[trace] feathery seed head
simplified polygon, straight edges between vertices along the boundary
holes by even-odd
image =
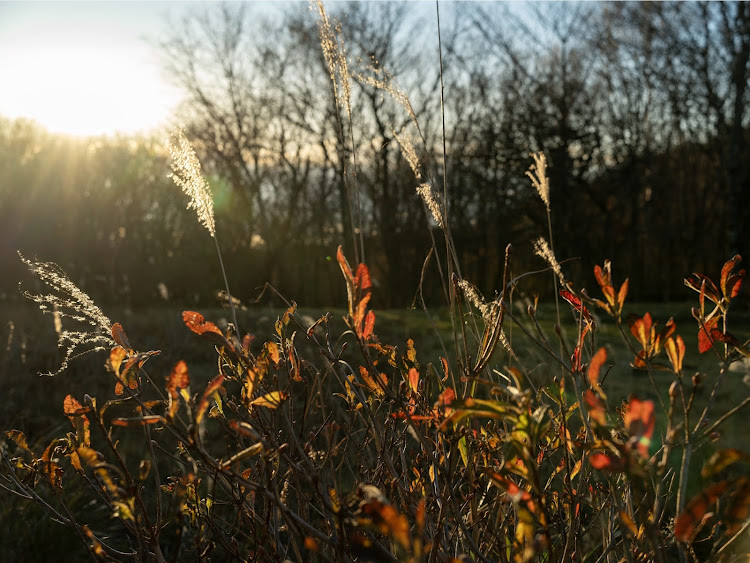
[[[58,335],[58,347],[65,350],[65,355],[57,371],[43,374],[53,376],[59,374],[67,368],[69,360],[93,351],[102,350],[115,345],[111,332],[112,323],[88,295],[74,284],[56,264],[33,261],[26,258],[19,252],[19,257],[36,276],[52,291],[48,294],[35,294],[22,290],[25,297],[37,303],[42,312],[54,315],[55,329]],[[89,330],[63,330],[63,319],[69,319],[89,326]]]
[[[544,238],[540,237],[534,243],[535,254],[541,257],[548,263],[559,279],[562,286],[566,286],[567,284],[562,271],[561,267],[548,243]]]
[[[548,211],[550,210],[549,187],[549,180],[546,174],[546,168],[547,166],[546,157],[542,151],[531,155],[534,160],[534,162],[526,173],[526,175],[530,178],[540,197],[545,204]]]
[[[431,213],[433,218],[439,227],[443,228],[444,226],[442,206],[440,202],[440,196],[435,191],[430,183],[423,183],[416,188],[417,193],[418,193]]]
[[[200,222],[204,225],[211,235],[215,238],[215,227],[213,207],[213,200],[209,184],[202,175],[201,166],[193,148],[181,129],[177,134],[173,135],[169,141],[169,148],[172,161],[171,166],[173,173],[171,177],[178,186],[187,194],[190,199],[187,207],[196,210]]]

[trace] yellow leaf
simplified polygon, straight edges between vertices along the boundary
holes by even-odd
[[[265,407],[271,409],[275,409],[279,407],[283,401],[287,398],[288,394],[281,391],[274,391],[257,398],[249,403],[251,404],[249,405]]]

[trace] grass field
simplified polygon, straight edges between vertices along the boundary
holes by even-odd
[[[81,398],[85,392],[103,401],[113,397],[113,381],[104,368],[105,353],[92,353],[72,361],[67,371],[53,378],[36,375],[57,368],[62,356],[57,349],[53,318],[42,314],[33,304],[20,302],[0,309],[0,426],[3,430],[18,429],[26,434],[32,447],[40,448],[53,437],[70,430],[70,423],[63,415],[63,399],[69,393]],[[181,358],[189,364],[194,393],[203,388],[216,374],[216,356],[211,347],[184,326],[180,315],[184,307],[168,305],[141,311],[105,310],[112,320],[122,323],[134,347],[141,351],[161,349],[161,354],[148,362],[147,368],[153,380],[157,382],[168,375],[171,367]],[[0,545],[7,546],[15,560],[41,561],[61,552],[69,553],[72,561],[87,555],[72,530],[51,524],[47,514],[40,507],[0,493],[4,497],[0,514]],[[414,339],[421,365],[438,364],[440,356],[456,357],[450,316],[447,310],[436,309],[428,316],[421,310],[379,310],[374,331],[381,340],[404,350],[408,339]],[[711,353],[699,355],[697,351],[697,326],[690,314],[690,303],[638,303],[629,305],[624,312],[641,315],[648,311],[661,326],[672,315],[686,344],[685,379],[698,372],[707,376],[696,396],[693,416],[697,417],[708,397],[719,370],[718,358]],[[611,406],[616,406],[633,394],[659,402],[647,373],[631,367],[632,355],[622,343],[622,337],[608,318],[598,321],[596,345],[607,347],[610,370],[603,384]],[[524,367],[529,380],[539,387],[548,386],[560,369],[552,367],[548,356],[527,338],[519,327],[507,322],[507,332],[519,361],[513,360],[500,348],[496,353],[491,364],[500,371],[510,364]],[[244,331],[256,335],[259,345],[273,337],[275,321],[284,309],[258,306],[238,311],[238,321]],[[723,384],[715,399],[715,413],[725,413],[747,395],[750,366],[738,362]],[[696,461],[705,460],[719,446],[750,450],[750,435],[740,422],[741,415],[725,426],[717,442],[706,441],[695,453]],[[556,316],[553,304],[540,306],[537,316],[540,326],[556,350],[558,345],[553,328]],[[563,332],[568,346],[571,350],[576,334],[575,320],[566,304],[562,309]],[[742,341],[750,332],[750,314],[741,312],[734,315],[731,329]],[[654,373],[659,392],[664,400],[675,375],[666,371]],[[308,326],[328,310],[303,308],[298,310],[302,326]],[[229,312],[216,308],[199,311],[221,327],[229,317]],[[332,309],[334,335],[344,330],[343,309]],[[655,443],[667,425],[663,412],[657,407]],[[532,331],[529,321],[521,306],[515,307],[514,316]],[[697,471],[690,479],[689,489],[694,492],[701,484]],[[298,345],[305,346],[304,338],[299,338]]]

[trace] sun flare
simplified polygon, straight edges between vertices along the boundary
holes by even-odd
[[[35,25],[25,25],[21,20],[0,37],[0,66],[3,70],[4,87],[0,93],[0,113],[11,118],[23,117],[33,119],[51,131],[80,136],[121,133],[128,134],[152,129],[164,123],[177,102],[177,93],[161,77],[153,49],[140,37],[127,34],[127,25],[108,27],[86,18],[87,11],[71,22],[40,23],[34,19]],[[40,8],[50,8],[50,4],[39,4]]]

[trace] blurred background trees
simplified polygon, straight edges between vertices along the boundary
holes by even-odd
[[[543,150],[548,156],[555,250],[572,277],[590,286],[591,265],[611,258],[619,277],[631,276],[642,300],[680,298],[681,278],[693,271],[714,271],[733,253],[746,251],[749,237],[750,160],[749,147],[750,5],[742,2],[649,3],[455,4],[441,6],[445,92],[447,180],[452,228],[465,276],[488,294],[498,288],[503,248],[510,242],[519,249],[513,262],[517,273],[542,267],[528,241],[546,233],[546,212],[526,177],[531,152]],[[169,28],[159,47],[166,70],[184,92],[185,101],[177,119],[195,145],[214,191],[218,231],[234,294],[250,302],[267,280],[289,298],[311,305],[341,303],[339,273],[331,257],[342,242],[349,256],[361,236],[382,306],[406,307],[413,300],[430,243],[430,221],[415,190],[417,183],[395,137],[410,136],[435,185],[443,183],[437,38],[433,6],[390,3],[335,3],[328,12],[341,22],[351,74],[351,122],[336,101],[320,45],[316,18],[306,5],[292,4],[276,17],[259,12],[253,4],[203,5]],[[15,252],[57,262],[96,299],[136,307],[166,298],[192,304],[213,302],[221,285],[210,244],[170,179],[164,138],[74,139],[51,135],[30,122],[0,120],[0,298],[15,299],[23,270]],[[409,95],[419,131],[400,101],[372,84],[368,77],[387,81]],[[427,278],[427,296],[437,296],[439,287]]]

